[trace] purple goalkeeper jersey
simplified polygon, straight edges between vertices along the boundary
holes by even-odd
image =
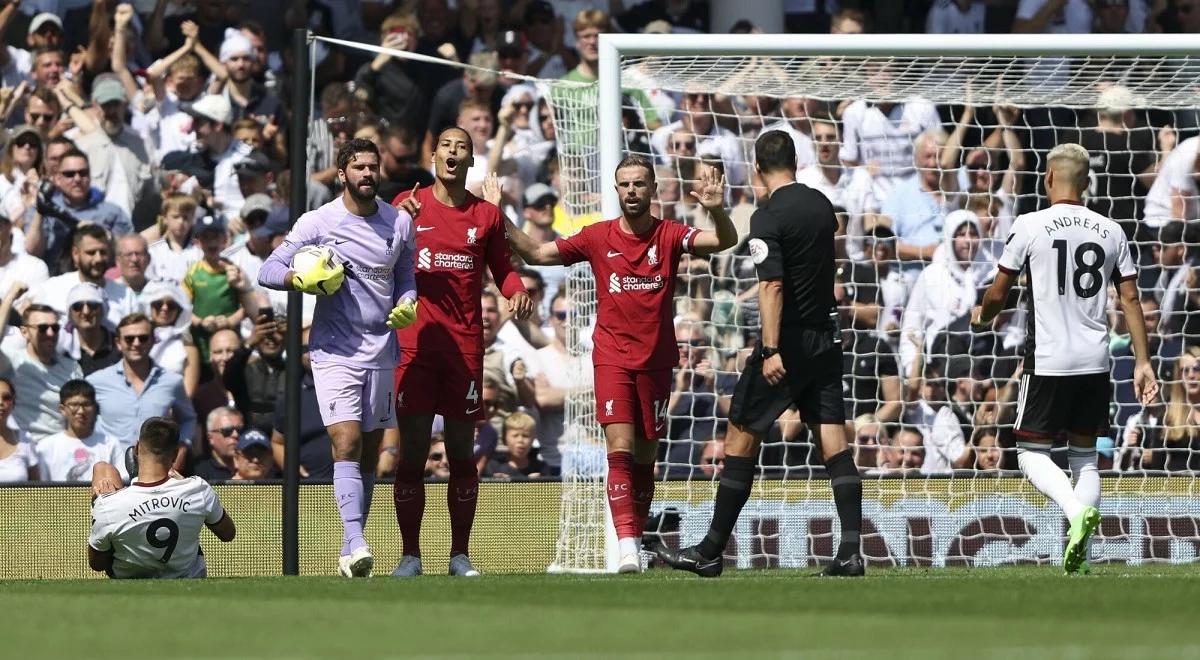
[[[417,300],[413,264],[415,237],[411,216],[377,199],[377,212],[366,218],[349,212],[340,196],[327,204],[300,217],[284,241],[264,262],[259,272],[259,284],[269,288],[283,290],[293,256],[303,246],[318,245],[330,247],[345,268],[344,284],[333,295],[317,297],[309,342],[310,357],[315,363],[341,363],[373,369],[393,369],[399,360],[399,350],[396,334],[386,323],[389,312],[402,297]]]

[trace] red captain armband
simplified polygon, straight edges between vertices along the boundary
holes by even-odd
[[[515,271],[510,271],[499,286],[501,294],[507,299],[511,299],[516,293],[522,292],[526,292],[526,288],[521,280],[520,275]]]

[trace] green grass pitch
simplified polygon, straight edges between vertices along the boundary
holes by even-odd
[[[54,581],[0,583],[0,608],[4,631],[0,657],[23,658],[343,658],[347,660],[392,657],[746,657],[864,659],[1103,658],[1171,660],[1200,657],[1200,566],[1101,566],[1089,577],[1063,577],[1058,567],[873,570],[866,579],[810,579],[801,571],[732,571],[716,581],[657,569],[640,576],[486,576],[475,581],[432,576],[403,581],[386,578],[352,581],[334,578],[258,578],[168,582]]]

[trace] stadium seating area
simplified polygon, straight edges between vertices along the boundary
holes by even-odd
[[[428,169],[433,135],[451,123],[468,129],[477,155],[467,183],[475,192],[489,170],[503,175],[505,211],[540,241],[572,233],[596,217],[572,215],[565,204],[552,94],[522,77],[595,81],[596,33],[758,32],[749,21],[714,26],[708,2],[692,0],[137,0],[0,0],[0,108],[6,135],[0,166],[0,354],[0,481],[86,481],[96,460],[118,462],[142,418],[172,410],[192,441],[183,471],[215,481],[274,479],[283,455],[283,345],[286,296],[256,287],[258,267],[289,228],[289,104],[294,80],[312,75],[315,83],[307,150],[309,209],[340,195],[333,159],[337,146],[354,136],[372,139],[382,150],[383,199],[434,181]],[[990,335],[970,333],[966,317],[989,281],[1013,218],[1048,204],[1037,183],[1046,152],[1058,142],[1078,141],[1092,152],[1093,182],[1086,204],[1120,222],[1133,242],[1156,369],[1164,383],[1163,406],[1143,410],[1133,399],[1130,341],[1118,313],[1112,312],[1113,430],[1100,442],[1102,469],[1186,472],[1200,468],[1200,192],[1200,110],[1148,110],[1113,71],[1093,110],[973,104],[938,106],[916,97],[900,103],[661,92],[629,94],[625,113],[627,146],[655,158],[660,188],[655,215],[701,226],[708,220],[688,195],[701,168],[720,167],[729,181],[731,210],[743,239],[761,187],[750,164],[753,140],[762,130],[785,129],[797,143],[800,180],[827,193],[844,219],[836,293],[844,333],[846,410],[860,468],[879,474],[938,474],[1005,468],[1027,321],[1017,299]],[[492,412],[477,434],[476,457],[485,478],[524,479],[557,476],[571,377],[565,268],[520,268],[539,309],[529,323],[508,318],[503,299],[484,297],[485,373],[482,401]],[[659,477],[711,478],[722,469],[724,412],[758,324],[753,264],[744,241],[730,254],[684,262],[677,288],[676,336],[681,349]],[[895,2],[843,0],[839,2],[786,2],[779,23],[789,32],[1200,32],[1200,0],[1052,0]],[[166,374],[135,397],[113,386],[136,342],[115,341],[122,318],[142,312],[153,327],[152,360]],[[803,478],[821,462],[794,413],[786,413],[765,447],[761,463],[768,474]],[[322,35],[471,64],[469,69],[318,42],[311,71],[294,71],[289,31],[300,26]],[[329,440],[313,405],[302,405],[301,465],[306,479],[331,479]],[[435,441],[425,470],[429,479],[447,476],[444,447]],[[379,477],[395,467],[384,452]],[[315,399],[307,378],[301,401]]]

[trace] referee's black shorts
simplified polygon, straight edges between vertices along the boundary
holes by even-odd
[[[768,383],[762,373],[763,360],[757,349],[751,354],[735,388],[729,413],[730,421],[759,434],[766,433],[783,412],[795,404],[805,424],[841,424],[845,421],[843,395],[841,343],[834,343],[829,328],[784,328],[780,351],[786,372],[785,380],[775,386]]]

